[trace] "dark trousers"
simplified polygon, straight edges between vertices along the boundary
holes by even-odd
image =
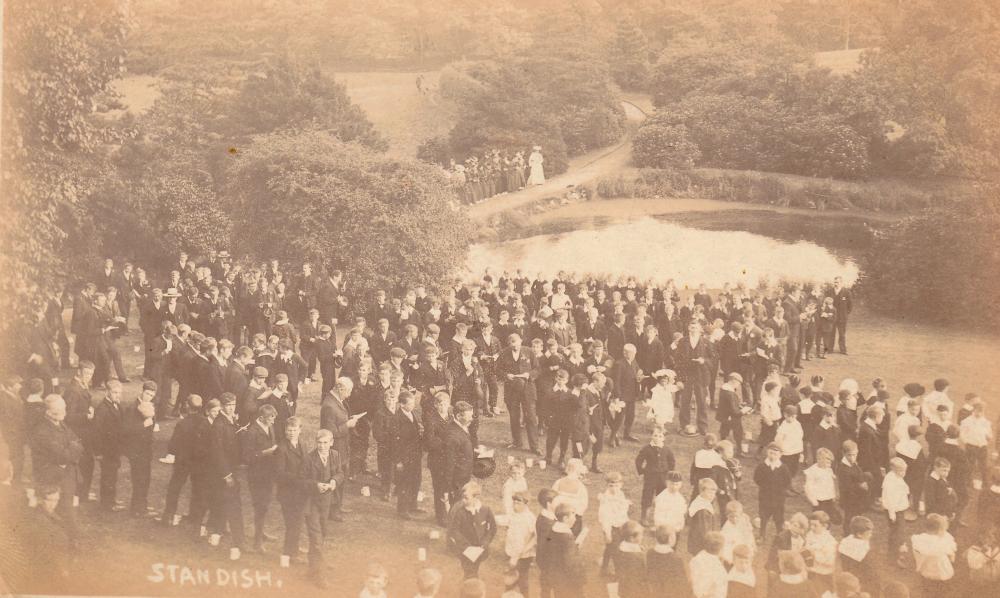
[[[732,433],[735,444],[735,452],[739,455],[742,451],[742,443],[744,438],[744,434],[742,422],[742,416],[739,414],[732,414],[720,423],[719,436],[720,441],[728,438],[729,434]]]
[[[839,508],[838,508],[835,500],[831,499],[831,500],[818,501],[818,503],[814,510],[822,511],[828,514],[832,524],[836,525],[841,523],[843,518]]]
[[[352,475],[357,475],[361,474],[365,471],[370,439],[370,430],[366,425],[361,431],[356,428],[350,432],[349,440],[350,446],[349,468]]]
[[[760,534],[762,538],[766,536],[768,522],[773,520],[775,527],[776,534],[782,531],[784,523],[784,502],[783,497],[781,501],[767,502],[761,501],[759,505],[760,529]]]
[[[979,473],[979,479],[982,480],[984,487],[989,485],[989,446],[980,446],[966,445],[965,448],[969,464],[973,473]]]
[[[210,521],[209,525],[214,533],[223,534],[228,527],[232,547],[243,549],[245,544],[245,533],[239,482],[234,475],[232,486],[227,486],[224,481],[220,480],[214,483],[215,488],[213,492],[215,503],[211,508]]]
[[[115,341],[109,341],[107,345],[108,347],[108,353],[109,359],[113,365],[117,380],[123,380],[128,376],[126,376],[120,352]]]
[[[273,498],[274,490],[274,482],[273,478],[263,476],[259,477],[248,477],[248,485],[250,493],[254,516],[254,540],[255,546],[259,546],[262,542],[264,537],[263,533],[268,511]]]
[[[128,458],[132,489],[130,510],[134,514],[144,514],[148,506],[148,497],[151,478],[151,455],[147,454],[142,454],[138,455],[129,455]]]
[[[166,504],[161,518],[166,522],[170,520],[177,511],[180,494],[184,486],[192,475],[190,464],[184,461],[176,461],[173,466],[166,493]],[[192,491],[189,505],[195,505],[195,485],[192,483]],[[193,511],[193,506],[189,506],[189,511]]]
[[[591,469],[597,469],[597,463],[598,455],[603,451],[604,437],[603,429],[604,427],[603,422],[599,429],[594,434],[596,440],[591,445],[591,458],[592,464]]]
[[[488,551],[484,551],[478,558],[476,561],[471,561],[463,555],[459,555],[459,560],[463,570],[463,579],[479,578],[478,573],[481,563],[488,559]]]
[[[391,449],[387,443],[379,443],[377,454],[378,471],[380,482],[380,487],[383,499],[388,500],[391,494],[393,484],[396,483],[396,472],[395,463],[393,462]]]
[[[332,497],[331,493],[312,498],[307,508],[305,518],[309,547],[308,559],[310,572],[314,575],[321,575],[324,567],[323,545],[327,534],[327,513],[331,510]]]
[[[800,333],[797,331],[790,333],[786,343],[786,351],[784,367],[784,371],[791,371],[795,368],[800,367],[801,358],[799,340]]]
[[[682,428],[685,427],[691,423],[691,413],[692,399],[694,400],[696,409],[696,423],[698,432],[702,434],[707,433],[708,429],[708,416],[707,391],[705,386],[695,381],[691,381],[689,386],[681,391],[681,404],[679,422]]]
[[[847,321],[845,317],[844,319],[838,319],[835,323],[835,331],[833,336],[839,340],[839,349],[842,353],[846,353],[846,335]],[[827,350],[832,350],[833,346],[833,342],[832,340]]]
[[[206,515],[211,513],[217,502],[214,496],[216,489],[212,482],[210,473],[199,469],[192,469],[191,476],[192,489],[188,517],[189,521],[195,528],[195,533],[204,524]]]
[[[121,465],[121,460],[120,455],[103,455],[100,461],[100,506],[105,509],[110,509],[115,507],[118,475]]]
[[[305,518],[305,504],[300,500],[295,498],[280,499],[281,510],[284,524],[284,538],[282,554],[292,557],[296,557],[298,555],[301,532]]]
[[[554,598],[555,594],[555,589],[552,583],[551,578],[556,574],[547,567],[543,568],[539,567],[540,572],[539,576],[540,580],[541,598]]]
[[[666,488],[666,473],[648,473],[643,476],[643,483],[641,501],[642,517],[645,518],[646,513],[653,504],[655,497]]]
[[[570,426],[567,422],[562,421],[562,416],[555,416],[552,420],[546,435],[546,460],[551,461],[553,451],[558,443],[561,461],[567,459],[567,452],[569,440]]]
[[[534,560],[535,559],[529,557],[520,559],[517,561],[516,568],[518,575],[517,587],[521,595],[525,598],[529,597],[531,566]]]
[[[635,416],[635,408],[636,400],[625,401],[625,406],[623,412],[623,433],[626,437],[631,436],[632,428],[634,424]]]
[[[485,380],[485,390],[487,391],[486,402],[486,407],[490,413],[495,413],[498,402],[499,394],[499,385],[496,376],[492,374],[487,374],[484,376]]]
[[[420,454],[418,451],[414,458],[403,462],[403,466],[397,475],[397,492],[398,498],[397,507],[397,511],[401,513],[408,513],[416,511],[417,507],[417,496],[421,483],[422,471]]]
[[[156,414],[157,418],[161,418],[166,415],[171,415],[174,413],[176,404],[173,392],[173,386],[174,380],[169,374],[165,373],[160,374],[156,381],[157,385],[157,390],[155,398]]]
[[[324,362],[320,362],[320,374],[322,379],[321,390],[321,396],[324,395],[334,387],[336,376],[336,368],[332,361],[328,363]]]
[[[887,553],[890,563],[895,563],[899,555],[899,549],[903,542],[904,538],[904,528],[905,512],[901,511],[895,514],[895,521],[890,520],[887,512],[888,531],[887,538]]]
[[[622,540],[621,533],[623,529],[623,526],[620,526],[611,528],[611,540],[606,543],[605,546],[602,557],[601,568],[602,572],[606,572],[608,568],[615,550]],[[620,576],[621,572],[616,570],[615,574]]]
[[[95,465],[95,460],[93,451],[85,444],[78,464],[78,472],[79,472],[76,489],[77,496],[81,502],[86,501],[89,496],[90,489],[92,485],[93,476]]]
[[[448,493],[450,489],[447,487],[444,474],[439,467],[429,467],[431,475],[434,498],[434,508],[436,520],[438,523],[443,525],[447,523],[448,506]]]
[[[782,455],[781,460],[789,471],[792,479],[798,474],[802,453],[797,453],[792,455]]]
[[[509,385],[505,387],[505,402],[510,415],[510,425],[513,444],[518,447],[522,446],[522,415],[524,430],[527,436],[529,447],[534,451],[538,449],[537,429],[538,423],[535,407],[535,400],[524,396],[524,392],[513,391]]]
[[[307,366],[305,374],[309,378],[313,378],[316,371],[319,360],[314,344],[305,342],[301,342],[300,345],[301,351],[301,355]]]

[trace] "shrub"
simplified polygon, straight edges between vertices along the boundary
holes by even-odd
[[[659,123],[652,123],[640,128],[633,141],[632,159],[636,166],[642,167],[665,168],[690,168],[702,157],[697,145],[689,137],[687,129],[684,125],[673,126]]]
[[[417,149],[417,159],[434,164],[447,166],[452,156],[449,142],[446,137],[436,136],[427,139],[420,143]]]
[[[997,187],[993,186],[974,195],[935,203],[929,208],[896,224],[877,236],[866,262],[863,290],[869,304],[881,311],[919,320],[951,324],[955,323],[1000,330],[1000,312],[996,309],[995,294],[990,286],[1000,279],[1000,212]]]

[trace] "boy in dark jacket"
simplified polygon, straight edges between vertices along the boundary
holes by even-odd
[[[781,448],[775,443],[770,443],[767,448],[767,456],[764,462],[760,463],[757,467],[754,474],[754,480],[758,487],[760,527],[760,534],[762,543],[766,538],[768,521],[773,519],[777,533],[782,530],[784,522],[784,505],[787,491],[791,484],[791,474],[781,459]]]
[[[676,539],[675,531],[666,526],[661,525],[656,528],[655,533],[656,544],[646,552],[646,575],[647,587],[656,590],[667,588],[671,588],[671,595],[677,598],[690,598],[690,584],[677,582],[685,580],[685,566],[682,559],[674,550]]]
[[[635,521],[629,521],[623,526],[622,535],[622,540],[614,551],[613,557],[615,572],[618,583],[618,591],[620,598],[643,598],[648,595],[648,587],[646,577],[646,560],[642,548],[643,527]]]
[[[641,515],[642,521],[646,522],[648,510],[652,506],[654,498],[666,488],[666,475],[675,468],[675,459],[671,450],[664,446],[665,436],[662,429],[658,428],[653,430],[649,445],[641,448],[635,460],[637,474],[643,477],[643,485],[641,501]]]

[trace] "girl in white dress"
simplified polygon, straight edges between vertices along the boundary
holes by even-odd
[[[540,185],[544,183],[545,179],[543,165],[544,159],[542,155],[540,146],[534,146],[532,152],[529,157],[528,163],[530,170],[529,178],[526,185]]]

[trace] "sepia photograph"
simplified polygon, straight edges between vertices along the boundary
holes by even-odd
[[[1000,2],[993,0],[0,0],[0,596],[199,598],[962,598],[1000,594]]]

